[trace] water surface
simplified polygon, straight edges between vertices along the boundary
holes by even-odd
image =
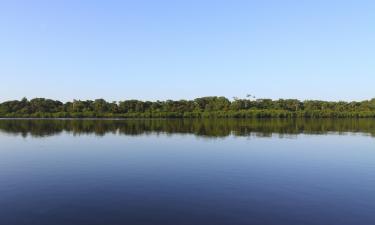
[[[279,225],[327,224],[332,225],[375,225],[375,120],[360,120],[0,120],[0,224],[36,224],[40,225],[99,224],[205,225],[209,224],[228,225],[256,224]]]

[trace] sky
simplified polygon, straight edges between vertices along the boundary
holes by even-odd
[[[65,101],[103,98],[110,101],[129,99],[154,100],[179,99],[191,99],[204,96],[244,97],[249,93],[259,98],[277,98],[340,100],[350,101],[375,98],[375,1],[291,0],[174,0],[92,1],[76,0],[36,1],[2,0],[0,4],[0,101],[15,99],[41,97]]]

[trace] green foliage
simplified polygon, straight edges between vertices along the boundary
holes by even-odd
[[[334,102],[309,100],[304,102],[294,99],[281,99],[277,100],[265,99],[258,99],[254,100],[246,99],[237,99],[230,101],[224,97],[210,96],[212,97],[204,97],[193,100],[180,100],[176,101],[172,100],[150,102],[152,101],[128,100],[117,102],[108,102],[103,99],[89,100],[86,101],[76,100],[64,103],[50,99],[36,98],[29,101],[25,97],[21,100],[9,101],[0,104],[0,117],[7,118],[12,118],[16,117],[25,118],[366,118],[375,117],[375,98],[370,100],[359,102]]]

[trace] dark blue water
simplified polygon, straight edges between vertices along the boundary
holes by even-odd
[[[308,129],[286,130],[275,124],[272,129],[262,130],[266,125],[234,125],[220,125],[214,131],[227,130],[226,135],[213,135],[208,130],[220,123],[207,121],[205,127],[183,129],[181,124],[172,132],[166,122],[159,122],[164,128],[148,127],[140,121],[116,126],[95,126],[101,122],[92,122],[90,126],[86,124],[70,125],[48,122],[42,126],[37,122],[26,125],[16,121],[10,125],[0,120],[0,225],[66,225],[70,224],[111,225],[121,224],[138,225],[201,225],[240,225],[244,224],[291,225],[375,225],[375,138],[371,135],[372,129],[355,124],[345,129],[333,128],[323,124],[324,129]],[[243,128],[251,131],[237,135]],[[134,123],[144,128],[135,130]]]

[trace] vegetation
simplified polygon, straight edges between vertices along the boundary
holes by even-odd
[[[204,97],[193,100],[183,100],[175,101],[171,100],[163,101],[150,101],[128,100],[117,102],[108,102],[103,99],[91,100],[84,101],[78,100],[64,103],[55,100],[40,98],[36,98],[29,101],[25,98],[19,101],[8,101],[0,104],[0,117],[5,118],[368,118],[375,117],[375,99],[358,102],[336,102],[308,100],[309,101],[301,101],[294,99],[281,99],[277,100],[265,99],[241,99],[235,98],[232,102],[224,97]]]

